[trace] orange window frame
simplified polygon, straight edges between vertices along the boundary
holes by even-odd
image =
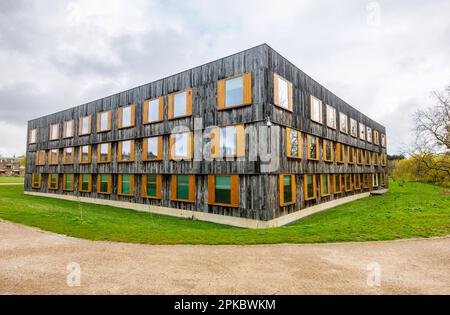
[[[50,149],[48,154],[49,156],[49,165],[58,165],[59,163],[59,149]],[[56,154],[54,157],[54,153],[56,152]]]
[[[320,177],[321,195],[323,197],[331,195],[331,175],[327,174],[321,174]],[[328,184],[328,192],[325,192],[324,189],[324,178],[327,178]]]
[[[127,163],[134,162],[135,156],[135,140],[125,140],[123,141],[119,141],[118,144],[118,162],[121,163]],[[123,157],[123,153],[122,149],[123,143],[124,142],[126,141],[130,141],[130,159],[128,160],[124,160]]]
[[[51,190],[58,190],[59,184],[59,174],[51,173],[50,173],[48,175],[48,189]],[[56,187],[52,187],[51,184],[52,175],[56,175]]]
[[[84,145],[79,147],[79,164],[90,164],[92,162],[92,158],[91,145]],[[83,161],[82,156],[83,158],[83,147],[88,147],[88,159],[87,161]]]
[[[151,124],[160,122],[164,120],[164,96],[160,96],[160,97],[152,99],[145,100],[143,104],[143,124]],[[154,100],[158,99],[158,120],[153,121],[149,121],[148,117],[149,111],[149,103]]]
[[[315,136],[307,135],[307,159],[309,160],[313,160],[318,161],[319,159],[320,144],[319,143],[319,137]],[[311,138],[314,137],[316,141],[316,156],[315,158],[311,157]]]
[[[78,190],[81,192],[92,192],[92,174],[79,174]],[[83,175],[88,175],[88,188],[87,190],[83,190],[82,185],[83,179]]]
[[[279,177],[279,204],[280,206],[284,206],[291,205],[296,203],[296,180],[295,175],[289,174],[280,174]],[[284,177],[286,176],[290,176],[291,178],[291,191],[292,201],[288,202],[285,202],[284,197]]]
[[[74,120],[70,120],[68,121],[64,121],[63,126],[63,138],[70,138],[74,137],[75,131],[75,124]],[[71,123],[71,130],[69,135],[66,133],[67,129],[67,125],[70,121]]]
[[[111,189],[112,175],[108,174],[98,174],[97,177],[97,193],[100,194],[111,194]],[[107,192],[101,192],[101,175],[108,175]]]
[[[134,194],[134,175],[130,174],[119,174],[118,177],[118,195],[121,196],[133,196]],[[122,192],[123,185],[122,178],[123,180],[123,175],[129,175],[130,177],[130,193],[128,194],[126,194]]]
[[[111,152],[112,144],[110,143],[100,143],[98,144],[97,145],[97,156],[96,154],[97,160],[97,164],[100,164],[111,163]],[[109,146],[108,147],[107,160],[105,161],[101,161],[101,146],[105,144]]]
[[[334,175],[333,176],[333,190],[334,194],[342,193],[342,176],[340,174],[336,174]],[[337,190],[336,183],[336,178],[340,179],[339,180],[338,183],[339,181],[339,190]]]
[[[92,130],[92,117],[91,115],[87,115],[79,118],[79,125],[78,132],[79,136],[82,136],[91,134]],[[88,130],[85,132],[83,132],[83,121],[86,117],[88,120]]]
[[[216,127],[211,130],[211,154],[212,158],[220,158],[235,157],[237,158],[245,156],[245,124],[236,125]],[[220,129],[229,127],[234,127],[236,134],[236,153],[233,155],[229,155],[223,156],[220,151]]]
[[[142,153],[142,160],[145,161],[160,161],[162,160],[163,152],[163,137],[161,136],[155,136],[157,137],[152,137],[144,138],[142,142],[142,148],[143,146]],[[157,138],[158,148],[157,157],[153,158],[149,158],[148,155],[148,139],[152,139],[150,138]]]
[[[326,162],[334,162],[334,145],[333,141],[327,139],[323,139],[323,160]],[[331,156],[329,160],[327,157],[326,150],[326,145],[328,141],[330,144],[330,152]]]
[[[301,132],[290,128],[286,128],[286,156],[289,158],[294,158],[301,159],[302,157],[302,136]],[[292,155],[291,152],[291,136],[290,138],[291,132],[296,132],[297,134],[297,141],[298,149],[297,156]]]
[[[69,165],[74,163],[75,149],[74,147],[73,147],[67,147],[63,149],[63,165]],[[72,150],[72,153],[68,162],[67,160],[67,156],[68,158],[66,151],[69,148],[73,149]]]
[[[184,118],[192,116],[192,89],[185,89],[187,90],[178,91],[174,93],[169,94],[168,97],[168,119],[171,120]],[[174,116],[175,96],[176,95],[181,93],[186,93],[186,115]]]
[[[278,107],[288,111],[293,112],[293,85],[292,83],[281,76],[275,73],[273,78],[274,80],[274,104]],[[288,89],[288,106],[287,108],[281,105],[279,101],[279,80],[281,80],[287,83]]]
[[[219,174],[214,175],[208,175],[208,205],[214,205],[232,207],[239,207],[239,175]],[[215,201],[215,182],[216,176],[229,176],[231,184],[230,189],[231,194],[230,203],[220,203]]]
[[[103,111],[105,112],[101,112],[97,113],[96,120],[96,132],[99,133],[107,132],[111,131],[112,117],[112,112],[110,111]],[[101,115],[105,113],[107,113],[108,117],[107,126],[107,128],[102,130],[101,127]]]
[[[135,125],[135,109],[136,107],[134,103],[132,104],[118,108],[118,129],[133,128]],[[130,107],[131,107],[131,114],[130,125],[124,126],[123,123],[123,109]]]
[[[336,143],[336,159],[337,163],[345,163],[345,145],[340,143]]]
[[[176,198],[177,194],[177,189],[178,183],[177,178],[178,180],[178,175],[172,175],[171,178],[171,200],[174,201],[182,202],[195,203],[195,175],[187,175],[185,176],[189,176],[189,199],[178,199]]]
[[[41,174],[39,173],[32,173],[31,184],[32,188],[36,188],[37,189],[41,188],[42,181]],[[38,183],[39,184],[35,185],[35,179],[36,175],[38,178]]]
[[[316,175],[312,174],[305,174],[304,177],[304,197],[306,201],[316,199],[317,197],[317,189],[316,185],[317,185],[316,179]],[[307,182],[308,176],[311,176],[312,178],[313,190],[313,196],[308,196],[308,180]]]
[[[156,196],[148,196],[147,193],[147,179],[148,175],[142,175],[142,185],[141,183],[142,189],[142,194],[143,198],[152,199],[161,199],[162,193],[162,175],[156,175]]]
[[[223,79],[218,81],[217,86],[217,107],[219,111],[231,109],[246,106],[252,105],[252,73],[241,73],[241,74]],[[239,77],[243,77],[243,102],[244,103],[226,107],[226,81],[237,78]]]

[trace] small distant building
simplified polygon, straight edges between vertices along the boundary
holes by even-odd
[[[20,166],[20,157],[0,157],[0,176],[24,176],[25,174],[25,167]]]

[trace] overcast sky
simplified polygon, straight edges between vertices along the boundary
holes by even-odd
[[[308,74],[351,105],[387,127],[388,152],[392,154],[400,152],[404,145],[412,140],[410,115],[418,108],[432,105],[431,91],[444,89],[450,82],[450,1],[362,1],[331,1],[198,0],[146,1],[118,0],[99,1],[37,0],[0,0],[0,155],[19,155],[25,152],[27,120],[71,107],[134,87],[263,43],[268,44]]]

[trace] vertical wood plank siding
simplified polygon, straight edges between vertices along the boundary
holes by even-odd
[[[36,143],[27,145],[25,190],[84,196],[134,202],[263,220],[269,220],[308,207],[307,206],[356,193],[352,192],[322,197],[306,202],[303,197],[303,174],[368,173],[383,173],[387,169],[382,166],[353,165],[323,162],[322,139],[319,144],[319,161],[307,161],[306,156],[306,135],[310,134],[367,150],[386,153],[386,149],[339,132],[339,111],[380,133],[386,134],[384,127],[358,111],[330,92],[268,46],[264,44],[247,50],[120,93],[36,119],[28,121],[28,133],[33,129],[38,128]],[[275,172],[265,172],[261,170],[261,161],[170,161],[169,156],[169,134],[175,126],[187,126],[193,131],[195,117],[202,117],[202,124],[195,129],[204,129],[210,127],[243,124],[256,127],[265,125],[268,116],[274,126],[280,126],[280,168]],[[252,105],[219,111],[217,107],[217,81],[243,73],[251,73]],[[239,174],[239,207],[208,205],[208,174]],[[195,175],[195,203],[170,201],[170,179],[172,174],[184,174]],[[168,94],[192,88],[192,116],[179,119],[169,120]],[[92,192],[80,192],[78,187],[79,175],[74,177],[74,191],[62,191],[63,176],[59,176],[58,190],[48,190],[48,177],[50,173],[92,174]],[[73,165],[48,165],[48,157],[44,166],[35,166],[36,150],[60,149],[60,161],[64,147],[76,147]],[[336,111],[338,129],[326,128],[326,116],[322,125],[310,121],[310,94],[323,101],[323,113],[326,114],[326,104],[333,106]],[[293,112],[274,106],[274,74],[279,75],[292,83]],[[294,174],[296,185],[295,204],[279,207],[278,174]],[[142,162],[143,138],[162,135],[162,161]],[[161,200],[142,197],[142,174],[162,174]],[[164,103],[162,121],[143,125],[143,105],[147,100],[158,98]],[[286,127],[301,131],[301,159],[287,159],[286,154]],[[135,139],[135,160],[130,163],[118,163],[118,141]],[[135,104],[135,127],[118,129],[118,108]],[[118,196],[118,174],[134,174],[134,197]],[[111,195],[97,194],[97,174],[112,174]],[[97,113],[111,110],[111,131],[97,133]],[[111,142],[111,163],[97,163],[97,144]],[[92,164],[79,164],[78,146],[91,144]],[[78,136],[79,118],[91,114],[91,135]],[[75,134],[73,138],[63,138],[63,122],[73,119]],[[50,124],[60,123],[59,140],[49,141]],[[31,173],[42,173],[42,184],[40,188],[31,188]],[[194,155],[202,155],[202,149],[199,143],[194,143]],[[250,135],[245,135],[245,156],[248,157]],[[317,180],[317,193],[321,181]]]

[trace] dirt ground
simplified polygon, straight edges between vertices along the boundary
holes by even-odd
[[[325,244],[303,245],[213,246],[157,246],[87,241],[54,234],[0,220],[0,294],[400,294],[450,294],[450,238],[385,242]],[[77,266],[70,263],[78,264],[81,272],[78,279]],[[81,286],[74,286],[79,279]]]

